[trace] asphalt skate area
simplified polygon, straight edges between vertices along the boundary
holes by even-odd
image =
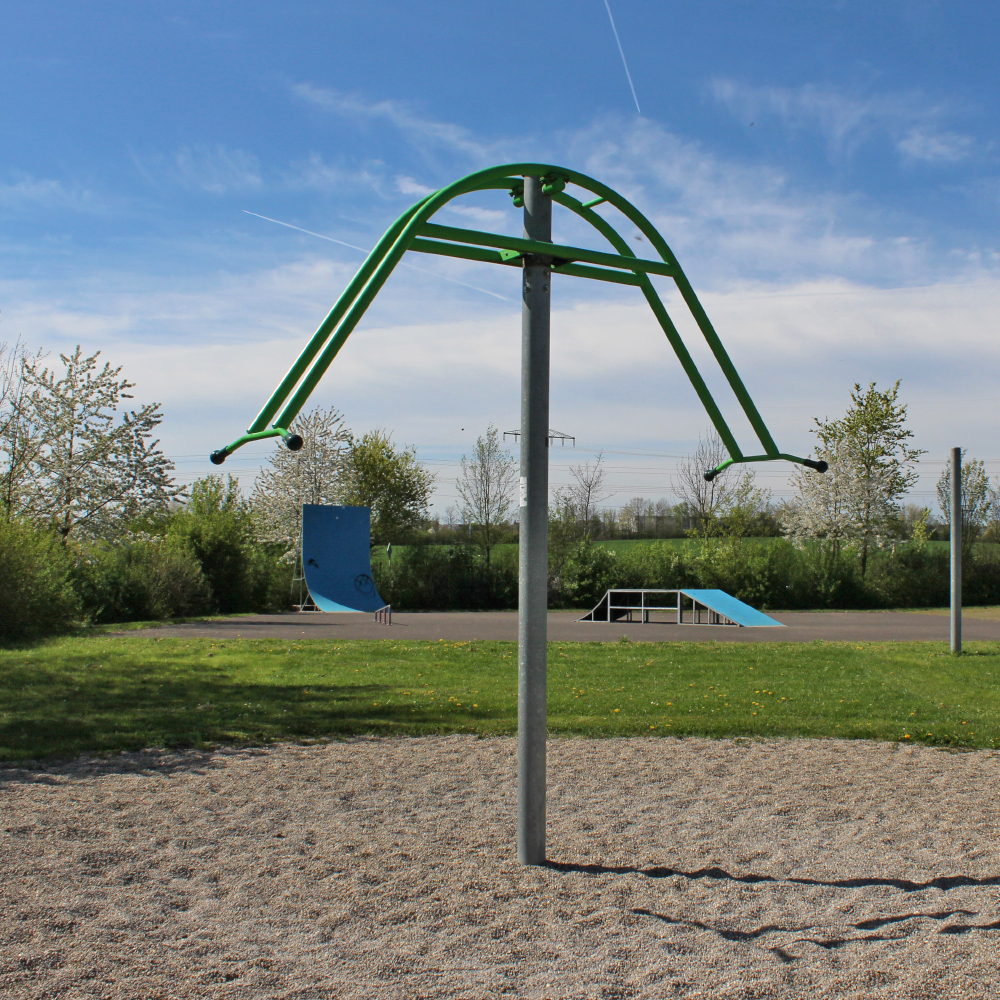
[[[666,623],[608,623],[575,621],[583,612],[551,612],[548,616],[549,641],[576,642],[616,642],[626,635],[630,640],[649,642],[705,641],[742,642],[808,642],[812,641],[875,642],[949,641],[949,619],[945,613],[911,612],[797,612],[770,614],[786,627],[747,627]],[[501,612],[445,612],[393,613],[391,626],[375,622],[368,613],[325,613],[315,612],[244,616],[210,621],[166,625],[130,635],[156,632],[157,636],[294,640],[309,639],[363,640],[394,639],[465,641],[476,640],[517,641],[517,611]],[[986,617],[991,612],[973,610],[962,617],[964,641],[1000,640],[1000,618]]]

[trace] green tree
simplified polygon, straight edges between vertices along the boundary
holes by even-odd
[[[713,518],[707,522],[707,534],[724,537],[739,545],[744,538],[770,533],[771,527],[771,492],[765,488],[757,487],[753,470],[745,469],[737,481],[729,485],[721,501],[716,505]]]
[[[260,540],[282,546],[284,562],[294,563],[300,551],[302,504],[338,504],[346,502],[344,494],[352,437],[341,413],[334,408],[327,409],[316,408],[297,418],[291,429],[303,438],[303,448],[294,452],[284,447],[274,448],[269,459],[269,467],[261,471],[255,482],[251,504]]]
[[[554,494],[554,501],[549,510],[548,533],[549,583],[550,593],[562,593],[564,585],[568,562],[585,537],[584,527],[577,519],[577,510],[572,498],[557,489]]]
[[[0,519],[0,643],[59,631],[68,628],[81,618],[82,606],[71,580],[72,565],[69,551],[52,531],[41,528],[24,519]]]
[[[485,437],[478,437],[471,461],[464,456],[461,461],[461,475],[456,482],[461,502],[462,515],[472,530],[473,537],[483,550],[487,568],[490,564],[491,551],[503,535],[507,516],[513,504],[513,492],[517,478],[517,464],[509,452],[501,448],[497,428],[490,423]]]
[[[177,512],[168,522],[167,537],[184,541],[194,554],[211,589],[216,610],[227,613],[249,610],[248,569],[252,558],[253,530],[249,506],[240,493],[238,480],[231,476],[209,475],[192,483],[189,499],[184,510]]]
[[[164,510],[184,492],[171,476],[174,466],[158,448],[152,434],[163,418],[157,403],[146,404],[137,410],[118,411],[134,384],[121,377],[121,368],[98,364],[99,351],[85,358],[79,345],[72,355],[60,355],[65,370],[61,375],[42,366],[39,356],[20,355],[19,364],[20,403],[16,424],[22,445],[31,455],[18,475],[17,489],[11,489],[8,510],[54,528],[66,540],[70,535],[113,536],[135,518]],[[4,446],[8,463],[13,462],[8,429]]]
[[[189,499],[183,510],[174,513],[167,522],[166,532],[168,539],[178,543],[194,556],[211,590],[214,609],[224,613],[279,610],[286,606],[290,569],[281,559],[282,550],[279,545],[263,543],[257,538],[255,517],[250,504],[241,493],[238,480],[232,476],[209,475],[192,483]]]
[[[975,542],[988,524],[996,519],[997,495],[991,485],[985,470],[985,463],[980,460],[965,460],[965,453],[963,449],[961,472],[961,536],[963,556],[969,555]],[[951,464],[949,460],[941,474],[936,485],[937,499],[950,530],[951,526]]]
[[[25,375],[28,361],[39,361],[42,356],[41,350],[33,356],[28,355],[23,345],[19,342],[12,345],[0,344],[0,506],[5,520],[9,521],[17,516],[23,487],[39,448],[39,442],[32,433],[26,406],[28,393]]]
[[[879,392],[874,381],[864,390],[856,383],[851,394],[851,404],[843,418],[816,422],[815,433],[819,441],[821,454],[842,454],[849,457],[852,486],[843,494],[849,498],[852,533],[859,543],[861,575],[865,576],[870,549],[883,543],[899,520],[899,503],[919,477],[913,467],[924,452],[908,445],[914,433],[905,427],[907,406],[898,401],[900,380],[889,389]]]
[[[380,430],[374,430],[358,438],[351,438],[345,464],[343,499],[344,504],[370,507],[372,514],[372,543],[376,544],[396,541],[419,526],[426,516],[435,477],[417,461],[415,447],[395,448],[390,435]]]

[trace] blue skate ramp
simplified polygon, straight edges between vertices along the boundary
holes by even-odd
[[[671,624],[663,616],[670,616],[677,625],[700,624],[751,627],[784,627],[782,623],[764,614],[725,592],[717,589],[689,589],[613,588],[608,590],[592,611],[577,621],[632,623],[636,614],[640,623]],[[693,607],[687,610],[682,607],[682,596],[692,599]],[[715,614],[709,614],[707,623],[701,620],[702,609]]]
[[[370,508],[304,504],[303,509],[302,534],[302,558],[305,581],[316,607],[322,612],[374,612],[384,607],[386,602],[379,596],[373,579],[370,555]]]
[[[684,589],[680,592],[712,610],[717,612],[739,625],[749,627],[782,627],[782,623],[764,614],[725,592],[717,589]]]

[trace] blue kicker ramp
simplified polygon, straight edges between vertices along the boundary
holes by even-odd
[[[783,627],[782,623],[768,616],[721,590],[715,589],[701,589],[697,590],[682,588],[681,592],[709,608],[723,615],[739,625],[749,627]]]
[[[362,507],[303,504],[302,529],[302,563],[307,587],[318,609],[324,612],[374,612],[384,607],[386,602],[379,596],[372,575],[370,551],[370,508]]]

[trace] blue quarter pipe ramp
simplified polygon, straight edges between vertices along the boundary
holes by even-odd
[[[322,612],[376,612],[386,605],[379,595],[373,579],[370,554],[370,508],[304,504],[303,509],[302,534],[302,562],[306,583],[316,607]]]

